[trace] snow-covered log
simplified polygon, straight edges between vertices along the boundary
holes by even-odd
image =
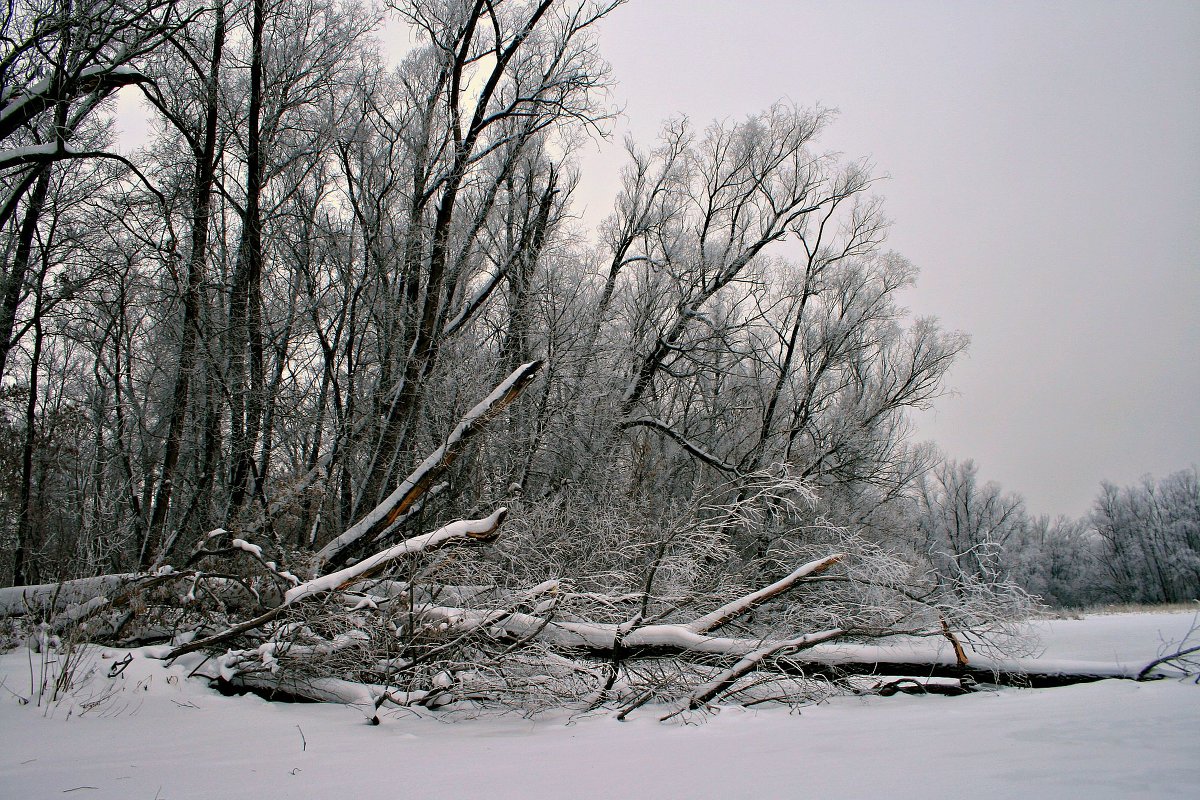
[[[960,678],[913,676],[872,675],[868,676],[857,676],[847,679],[847,684],[858,694],[875,694],[886,697],[898,694],[934,694],[948,696],[957,696],[975,691],[976,683],[968,677]]]
[[[767,647],[782,647],[795,640],[764,642],[758,639],[710,636],[695,632],[688,623],[647,625],[622,635],[624,625],[612,623],[558,621],[531,614],[501,610],[488,611],[440,606],[430,606],[416,609],[414,614],[422,620],[458,632],[487,631],[493,635],[521,639],[532,638],[567,649],[583,650],[594,656],[609,657],[619,646],[625,653],[643,650],[656,652],[691,653],[739,657]]]
[[[711,635],[712,630],[837,563],[844,556],[836,555],[810,561],[778,581],[743,596],[691,621],[647,624],[582,621],[556,618],[561,584],[553,580],[501,597],[501,607],[459,607],[440,604],[434,599],[443,593],[431,591],[392,581],[368,586],[363,582],[400,557],[424,551],[462,538],[485,539],[493,536],[504,517],[503,508],[487,519],[460,522],[399,544],[354,565],[291,588],[280,607],[216,635],[182,645],[169,653],[168,658],[214,647],[275,620],[286,609],[314,596],[334,597],[361,585],[367,591],[352,608],[343,602],[344,623],[352,627],[342,643],[351,648],[368,645],[364,631],[395,631],[401,651],[423,640],[403,661],[410,666],[448,655],[471,641],[497,654],[489,669],[505,673],[510,653],[538,653],[532,658],[577,665],[577,672],[591,674],[585,663],[683,657],[697,681],[724,681],[731,685],[773,653],[802,648],[840,636],[845,631],[826,631],[776,641]],[[222,677],[228,681],[312,697],[323,694],[321,663],[337,651],[338,637],[328,641],[299,623],[277,626],[257,649],[231,651],[222,656]],[[389,627],[384,609],[399,600],[403,613],[402,628]],[[488,601],[485,595],[451,592],[468,603]],[[713,665],[732,664],[735,672],[715,674]],[[288,661],[286,670],[279,670],[280,659]]]
[[[434,485],[461,453],[466,443],[496,417],[528,386],[542,366],[542,361],[534,361],[518,367],[485,398],[466,414],[441,446],[431,454],[382,502],[368,514],[322,548],[317,555],[317,572],[327,566],[342,563],[349,555],[353,546],[361,541],[366,541],[388,528]]]
[[[1022,687],[1047,688],[1110,679],[1140,680],[1138,667],[1112,662],[1036,658],[996,657],[971,652],[968,666],[960,665],[952,652],[931,651],[926,648],[844,642],[819,644],[789,659],[795,668],[809,675],[824,675],[830,677],[857,675],[917,677],[969,678],[978,683]],[[1171,674],[1169,670],[1149,673],[1150,678]]]
[[[127,573],[100,576],[57,583],[0,588],[0,617],[21,616],[33,612],[53,615],[64,611],[72,606],[85,604],[99,597],[111,596],[141,576],[136,573]]]
[[[282,678],[268,674],[249,672],[238,672],[234,669],[229,676],[210,676],[218,685],[255,692],[269,699],[299,699],[361,707],[366,712],[373,712],[384,706],[403,707],[419,704],[431,695],[428,691],[402,692],[382,685],[359,683],[331,677],[321,678]]]
[[[561,621],[538,615],[506,610],[479,610],[431,605],[415,609],[414,613],[424,620],[463,632],[484,629],[516,639],[535,637],[539,640],[567,648],[582,649],[598,655],[610,655],[619,649],[626,652],[641,650],[688,652],[729,656],[745,656],[766,648],[798,648],[803,637],[781,641],[711,636],[709,632],[766,601],[787,591],[804,579],[828,569],[843,558],[843,554],[836,554],[807,563],[780,580],[728,603],[710,613],[686,623],[658,623],[629,629],[628,624]],[[826,632],[810,643],[815,644],[837,637]],[[839,629],[838,637],[846,632]],[[758,656],[759,660],[770,653]]]

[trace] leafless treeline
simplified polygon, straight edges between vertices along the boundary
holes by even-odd
[[[1080,607],[1108,603],[1168,603],[1193,601],[1200,597],[1200,480],[1194,467],[1157,480],[1147,477],[1138,485],[1122,488],[1104,482],[1090,514],[1080,519],[1037,517],[1028,512],[1020,495],[1003,492],[996,483],[980,483],[974,462],[943,462],[918,480],[916,526],[940,576],[965,575],[1013,580],[1047,604],[1058,607]]]
[[[706,483],[715,485],[782,463],[817,487],[846,521],[870,524],[925,465],[905,442],[904,410],[932,399],[963,340],[924,320],[906,320],[894,296],[914,278],[912,266],[881,248],[886,225],[866,166],[827,153],[819,141],[828,113],[780,105],[748,119],[699,128],[675,119],[648,148],[632,145],[613,214],[594,238],[579,229],[570,211],[577,178],[571,151],[608,119],[607,77],[592,31],[614,2],[415,2],[395,5],[418,42],[397,69],[383,65],[372,37],[380,18],[360,5],[322,0],[242,3],[30,0],[9,6],[3,27],[3,308],[4,525],[15,583],[178,563],[210,529],[257,530],[287,551],[318,547],[376,504],[486,390],[521,362],[545,358],[544,376],[502,426],[459,466],[431,514],[467,513],[501,498],[541,501],[575,494],[595,502],[636,504],[652,519]],[[111,157],[107,97],[135,84],[156,108],[154,140],[128,162]],[[742,544],[749,560],[766,553],[766,539]],[[787,261],[777,252],[784,238],[797,243]]]

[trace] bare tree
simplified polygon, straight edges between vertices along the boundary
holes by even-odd
[[[473,314],[479,305],[468,303],[453,317],[448,314],[459,287],[466,285],[474,245],[501,188],[525,151],[545,132],[564,123],[593,124],[604,115],[595,97],[606,76],[596,56],[590,29],[620,2],[558,4],[546,1],[497,7],[482,1],[453,8],[421,3],[403,4],[399,9],[404,19],[429,39],[427,78],[411,111],[413,129],[420,131],[405,254],[412,303],[403,366],[382,389],[388,402],[362,499],[372,504],[395,470],[395,463],[420,410],[426,381],[436,368],[448,325],[461,328],[463,314]]]
[[[1097,500],[1091,521],[1103,543],[1099,556],[1112,593],[1118,599],[1129,602],[1173,602],[1193,599],[1200,590],[1200,481],[1194,468],[1173,474],[1157,482],[1147,477],[1140,486],[1121,488],[1105,483]]]
[[[1008,564],[1004,551],[1009,542],[1018,536],[1027,523],[1023,502],[1018,496],[1004,494],[996,483],[979,484],[977,466],[970,460],[959,462],[950,460],[944,462],[920,482],[918,525],[924,537],[924,546],[937,572],[952,589],[960,581],[991,581],[1007,573]]]
[[[143,4],[111,0],[69,2],[49,1],[9,3],[4,12],[4,40],[0,55],[0,168],[4,190],[0,216],[0,228],[7,226],[24,206],[17,246],[10,261],[4,262],[3,301],[0,305],[0,374],[4,371],[13,336],[13,322],[29,264],[30,243],[46,202],[52,164],[80,158],[112,158],[139,172],[129,162],[97,145],[94,137],[80,136],[104,100],[121,87],[147,81],[137,65],[153,49],[188,21],[179,17],[174,0],[157,0]]]

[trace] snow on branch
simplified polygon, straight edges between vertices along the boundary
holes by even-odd
[[[99,596],[106,596],[120,590],[141,576],[136,573],[123,573],[73,580],[60,583],[19,586],[0,588],[0,617],[18,616],[34,612],[56,613],[76,604],[83,604]]]
[[[36,145],[30,145],[0,150],[0,170],[16,166],[51,162],[72,159],[103,158],[118,161],[133,171],[145,182],[149,185],[148,179],[124,156],[101,150],[80,149],[67,142],[53,142]]]
[[[93,93],[104,96],[119,88],[137,83],[147,82],[151,79],[129,66],[94,65],[80,71],[77,77],[58,83],[49,76],[31,85],[26,91],[12,95],[0,111],[0,141],[6,139],[39,114],[58,102],[67,101]]]
[[[416,610],[416,616],[426,622],[444,624],[451,630],[462,633],[480,630],[517,639],[532,638],[544,643],[606,655],[614,652],[620,637],[620,647],[625,650],[649,649],[726,656],[743,656],[764,647],[763,640],[709,636],[695,632],[686,624],[657,624],[644,626],[622,636],[621,624],[554,620],[532,614],[503,610],[484,610],[439,606],[427,606]],[[793,640],[768,641],[766,647],[783,647]]]
[[[174,649],[167,655],[168,659],[216,645],[259,627],[279,617],[284,611],[305,599],[344,588],[377,573],[388,564],[400,558],[438,548],[457,541],[489,541],[494,538],[507,513],[507,509],[501,508],[484,519],[456,521],[430,533],[415,537],[374,555],[348,568],[300,584],[287,591],[281,604],[256,617],[202,639],[197,639]]]
[[[486,302],[500,281],[508,274],[520,255],[518,251],[514,251],[506,260],[504,264],[489,275],[476,292],[465,302],[456,316],[445,325],[444,335],[451,336],[464,326],[467,321],[473,316],[476,310]]]
[[[687,627],[697,633],[705,633],[721,626],[768,600],[787,591],[804,578],[821,573],[838,563],[844,558],[845,554],[836,554],[812,561],[800,567],[787,576],[757,591],[737,599],[690,623]]]
[[[624,427],[646,427],[664,434],[673,440],[689,453],[703,462],[723,472],[736,474],[739,470],[736,466],[724,461],[693,442],[663,421],[655,418],[641,418],[624,423]]]
[[[165,205],[166,198],[134,163],[122,155],[102,150],[94,150],[80,149],[67,142],[54,142],[37,145],[30,145],[0,150],[0,170],[18,166],[24,166],[70,160],[93,159],[105,159],[119,162],[137,177],[145,187]]]
[[[664,721],[686,710],[698,708],[732,687],[736,681],[756,668],[766,658],[784,652],[803,649],[844,636],[848,632],[840,627],[770,643],[742,657],[738,662],[695,690],[684,707],[662,718]]]
[[[441,477],[462,451],[466,443],[496,417],[528,386],[542,366],[542,361],[534,361],[518,367],[485,398],[465,415],[443,444],[425,459],[388,497],[365,516],[322,548],[317,555],[317,572],[325,565],[338,563],[348,555],[350,547],[365,537],[377,534],[388,528],[418,500]]]
[[[559,646],[609,653],[620,647],[626,650],[643,648],[672,650],[730,656],[742,656],[766,647],[796,647],[794,639],[765,642],[761,640],[709,636],[708,632],[789,589],[806,577],[824,571],[839,562],[845,556],[838,554],[807,563],[786,577],[759,590],[745,595],[689,623],[649,624],[627,631],[623,624],[555,620],[537,615],[504,610],[479,610],[427,605],[416,613],[427,621],[442,624],[461,632],[484,629],[515,638],[533,638]]]
[[[285,596],[285,604],[295,603],[308,596],[341,588],[375,574],[390,562],[402,557],[426,551],[460,539],[470,539],[478,541],[488,541],[494,538],[507,513],[507,509],[502,507],[486,518],[477,520],[462,520],[451,523],[433,532],[413,537],[344,569],[308,581],[290,589]]]

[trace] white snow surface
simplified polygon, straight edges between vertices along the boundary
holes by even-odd
[[[985,691],[962,697],[839,698],[792,713],[779,708],[725,709],[701,725],[659,724],[659,709],[647,708],[624,723],[604,714],[572,718],[564,711],[530,720],[513,715],[449,721],[442,712],[394,712],[372,727],[356,706],[272,704],[256,697],[222,697],[180,665],[166,666],[142,648],[115,684],[116,694],[81,716],[81,703],[109,682],[102,677],[127,651],[95,649],[92,658],[102,674],[73,698],[49,708],[18,704],[15,694],[29,694],[31,654],[22,649],[0,656],[0,797],[209,798],[218,797],[373,798],[787,798],[814,797],[927,798],[1147,798],[1200,796],[1200,687],[1185,679],[1138,683],[1114,680],[1054,689]],[[1163,639],[1178,639],[1188,631],[1193,613],[1098,616],[1039,623],[1050,658],[1140,663],[1156,657]]]

